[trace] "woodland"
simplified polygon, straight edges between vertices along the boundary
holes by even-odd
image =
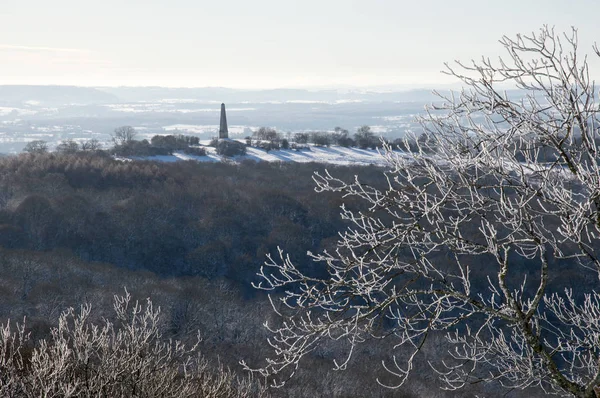
[[[259,363],[267,354],[267,333],[262,325],[271,309],[266,294],[251,287],[267,254],[277,254],[277,247],[283,247],[310,272],[316,275],[323,274],[305,254],[335,246],[339,232],[346,224],[338,214],[343,202],[361,210],[360,201],[344,199],[335,194],[315,195],[313,173],[326,167],[320,164],[270,163],[244,162],[240,164],[184,162],[170,163],[118,161],[101,152],[57,153],[25,153],[0,159],[0,318],[4,324],[25,323],[33,341],[48,338],[61,313],[71,306],[77,312],[85,302],[92,305],[91,320],[114,319],[113,296],[123,295],[126,288],[136,300],[150,299],[161,310],[160,323],[163,339],[178,339],[193,345],[199,331],[201,338],[199,348],[214,369],[229,368],[234,376],[249,377],[238,363],[243,360]],[[330,361],[332,346],[313,355],[314,367],[321,370],[318,380],[312,371],[303,372],[284,389],[270,392],[273,396],[364,396],[365,381],[384,396],[411,396],[399,391],[390,391],[376,384],[373,372],[361,367],[350,373],[333,372]],[[381,169],[376,167],[327,167],[330,171],[350,180],[358,173],[372,184],[384,184]]]
[[[335,192],[315,193],[315,173],[328,173],[351,182],[359,174],[362,186],[385,188],[387,182],[382,167],[345,167],[317,164],[277,163],[246,161],[239,164],[186,162],[164,163],[145,161],[118,161],[100,151],[71,153],[25,153],[0,159],[0,274],[0,317],[5,321],[20,322],[24,320],[33,340],[48,338],[61,313],[71,306],[77,311],[84,302],[92,305],[92,319],[96,321],[113,317],[113,297],[124,294],[124,288],[137,300],[150,298],[161,310],[162,339],[179,339],[192,345],[199,331],[201,338],[199,348],[216,370],[222,365],[239,378],[249,377],[238,362],[261,363],[269,352],[268,333],[261,323],[270,319],[271,308],[267,294],[252,287],[261,281],[258,274],[268,255],[277,257],[280,246],[305,274],[326,278],[326,270],[305,253],[336,249],[340,231],[350,224],[339,216],[341,206],[359,212],[368,210],[367,204],[358,197],[343,197]],[[391,390],[378,384],[375,379],[382,376],[382,368],[371,362],[358,360],[345,372],[333,371],[332,360],[346,351],[335,340],[314,351],[305,364],[283,388],[269,390],[270,396],[321,396],[365,397],[365,385],[382,397],[461,396],[464,392],[441,392],[434,375],[425,367],[400,389]],[[589,278],[565,268],[558,281],[563,286],[588,283]],[[375,341],[360,350],[367,357],[384,354],[391,347],[388,341]],[[474,285],[485,285],[486,271],[482,262],[480,269],[474,264]],[[444,355],[441,339],[428,350],[428,356]],[[472,391],[496,391],[497,386],[480,384],[472,387]],[[448,253],[438,257],[438,261],[452,263]],[[523,262],[518,267],[525,273],[534,272]],[[252,381],[264,386],[269,382],[258,377]]]

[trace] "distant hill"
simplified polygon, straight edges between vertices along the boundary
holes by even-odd
[[[313,101],[333,102],[338,101],[394,101],[409,102],[413,101],[426,102],[435,100],[435,96],[427,89],[387,92],[381,92],[365,90],[321,90],[287,89],[247,90],[216,87],[194,88],[137,87],[100,87],[98,89],[114,95],[124,102],[157,101],[163,99],[191,99],[201,101],[232,102],[258,102]]]
[[[102,87],[50,86],[6,85],[0,87],[0,105],[8,106],[18,104],[39,104],[43,106],[54,106],[74,104],[81,105],[94,105],[123,103],[152,102],[168,99],[191,100],[203,102],[227,103],[298,102],[324,102],[328,103],[357,101],[366,102],[397,102],[408,103],[412,102],[429,103],[439,99],[428,89],[418,89],[391,91],[383,91],[367,89],[330,89],[324,90],[286,89],[248,90],[217,87],[190,88],[146,87]],[[510,90],[508,95],[518,97],[518,91]],[[450,92],[447,88],[440,93],[446,94]]]
[[[245,161],[266,162],[303,163],[313,163],[343,166],[387,166],[388,162],[378,149],[361,149],[354,147],[344,147],[333,145],[327,147],[308,144],[302,150],[284,149],[275,149],[267,151],[256,147],[246,147],[247,153],[231,158],[218,155],[214,147],[203,146],[207,153],[205,157],[187,154],[181,151],[176,151],[171,155],[116,157],[115,158],[122,161],[129,161],[138,160],[164,162],[169,163],[181,161],[193,161],[214,163],[218,162],[233,163],[240,163]],[[401,157],[403,152],[395,151]]]
[[[33,101],[42,105],[50,106],[74,104],[85,105],[111,103],[120,101],[116,96],[110,93],[93,88],[72,86],[45,86],[23,85],[0,85],[0,104],[9,105],[21,103],[24,104]]]

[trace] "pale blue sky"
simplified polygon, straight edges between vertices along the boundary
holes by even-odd
[[[217,86],[246,88],[396,85],[435,85],[449,82],[440,72],[444,61],[500,55],[501,48],[497,41],[502,35],[537,30],[543,24],[555,25],[558,31],[578,27],[583,50],[587,52],[593,41],[600,40],[600,1],[584,0],[504,0],[500,1],[448,0],[411,1],[399,0],[213,0],[0,0],[0,84],[149,85],[178,86]]]

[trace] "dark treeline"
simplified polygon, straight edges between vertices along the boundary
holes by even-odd
[[[187,154],[202,156],[206,156],[206,150],[199,146],[199,141],[198,137],[181,135],[156,135],[149,141],[146,139],[140,140],[128,139],[121,142],[115,141],[115,145],[110,150],[110,152],[120,156],[147,156],[172,155],[174,151],[181,151]]]
[[[202,276],[207,278],[224,277],[242,283],[250,291],[249,284],[268,253],[276,253],[277,246],[281,246],[307,268],[313,263],[304,256],[307,250],[317,251],[334,243],[343,224],[339,217],[341,198],[324,195],[315,198],[312,174],[320,165],[275,164],[248,162],[239,165],[186,162],[163,164],[148,162],[120,162],[102,155],[81,153],[77,155],[43,154],[27,154],[1,159],[0,165],[0,245],[8,248],[38,250],[69,249],[84,261],[101,261],[132,269],[146,269],[163,276]],[[366,181],[380,178],[380,169],[362,167],[360,173]],[[343,177],[350,177],[358,172],[358,168],[339,168],[335,170]]]

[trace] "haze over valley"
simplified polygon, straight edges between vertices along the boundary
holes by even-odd
[[[436,100],[429,89],[384,92],[361,89],[329,90],[281,89],[273,90],[241,90],[222,88],[101,87],[93,88],[66,86],[0,86],[0,153],[20,153],[27,142],[34,140],[46,140],[52,150],[60,141],[69,139],[80,141],[97,138],[106,150],[111,146],[110,137],[116,127],[131,124],[139,133],[139,139],[148,138],[158,134],[182,134],[198,136],[202,141],[214,137],[218,129],[220,103],[227,103],[230,138],[241,138],[252,135],[253,131],[262,126],[274,127],[280,133],[331,131],[338,125],[354,133],[361,125],[369,125],[374,133],[390,138],[402,137],[406,130],[419,128],[414,121],[415,115],[422,112],[426,104]]]

